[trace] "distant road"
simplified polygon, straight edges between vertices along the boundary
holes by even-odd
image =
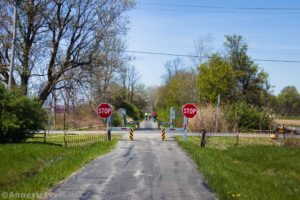
[[[214,194],[198,172],[194,164],[188,156],[180,149],[175,141],[169,135],[166,141],[161,141],[161,132],[150,132],[139,132],[134,134],[134,141],[128,141],[128,134],[124,134],[124,138],[117,145],[116,149],[110,153],[93,161],[83,169],[70,177],[53,191],[54,195],[59,196],[59,199],[77,199],[84,200],[93,199],[97,200],[101,199],[106,200],[142,200],[146,199],[153,200],[157,199],[172,200],[192,199],[210,200],[217,199]]]
[[[153,122],[153,120],[142,120],[144,121],[140,122],[140,128],[145,129],[158,129],[158,124],[157,122]]]

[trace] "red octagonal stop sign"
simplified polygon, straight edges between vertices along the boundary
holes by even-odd
[[[105,119],[109,117],[112,113],[112,108],[110,104],[107,103],[103,103],[99,105],[97,109],[97,113],[99,117]]]
[[[182,111],[183,115],[187,118],[193,118],[197,113],[197,108],[194,104],[190,103],[185,104],[182,108]]]

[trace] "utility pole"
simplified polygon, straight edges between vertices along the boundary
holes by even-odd
[[[14,64],[15,45],[16,41],[16,29],[17,13],[17,0],[15,0],[14,3],[14,10],[13,27],[13,34],[12,43],[11,56],[10,63],[9,74],[8,87],[9,91],[12,87],[13,72]]]

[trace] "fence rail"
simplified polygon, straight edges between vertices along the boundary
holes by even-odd
[[[202,130],[201,145],[201,146],[205,147],[205,143],[209,143],[210,142],[210,138],[215,138],[217,137],[222,138],[226,137],[230,139],[226,142],[231,141],[229,142],[235,145],[267,145],[288,146],[300,146],[300,135],[294,134],[296,133],[285,128],[279,128],[275,130],[254,130],[253,132],[229,133],[208,133],[205,137],[205,141],[203,145],[203,134],[205,130]]]
[[[64,134],[64,146],[66,147],[83,146],[89,145],[98,142],[103,141],[107,141],[108,139],[108,138],[107,134],[78,134],[70,133],[68,134]]]
[[[108,135],[104,133],[89,134],[79,133],[69,133],[65,132],[64,134],[50,134],[42,133],[34,134],[30,135],[30,136],[27,141],[30,142],[36,142],[52,144],[67,147],[80,147],[89,145],[97,142],[106,141],[108,140]]]

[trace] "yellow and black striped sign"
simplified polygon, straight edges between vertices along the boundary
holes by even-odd
[[[133,141],[133,128],[130,128],[130,140]]]
[[[166,129],[164,127],[162,130],[162,140],[165,140]]]

